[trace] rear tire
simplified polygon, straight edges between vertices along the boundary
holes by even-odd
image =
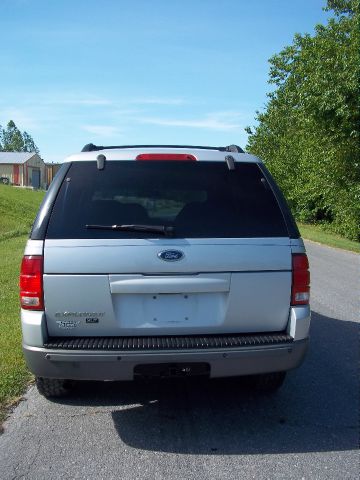
[[[36,377],[35,381],[38,390],[40,394],[47,398],[56,397],[60,397],[64,396],[68,394],[70,389],[70,382],[66,380],[62,379],[56,379],[41,377]]]
[[[277,372],[255,375],[251,377],[251,383],[255,390],[261,393],[273,393],[277,391],[282,385],[285,379],[286,375],[286,370],[281,372]]]

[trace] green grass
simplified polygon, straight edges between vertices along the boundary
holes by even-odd
[[[1,330],[0,341],[0,421],[4,415],[6,406],[22,393],[31,376],[26,367],[22,353],[21,346],[21,331],[19,311],[18,282],[20,264],[27,236],[20,236],[13,239],[8,239],[0,241],[0,256],[1,260],[0,277],[0,326]]]
[[[44,191],[36,191],[8,186],[0,185],[0,240],[8,238],[13,238],[21,235],[28,234],[37,212],[40,203],[44,195]]]
[[[298,224],[300,231],[302,237],[309,240],[323,244],[333,247],[353,251],[359,253],[360,251],[360,243],[353,241],[347,239],[339,235],[333,234],[322,230],[320,226],[303,224]]]
[[[26,367],[21,348],[21,331],[19,311],[18,282],[20,264],[28,234],[40,203],[44,195],[43,191],[35,191],[0,185],[0,327],[1,331],[0,338],[0,421],[4,419],[6,412],[6,407],[15,401],[23,392],[32,377]]]

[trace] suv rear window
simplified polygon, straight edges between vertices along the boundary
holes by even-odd
[[[87,229],[86,224],[106,225],[123,224],[158,225],[174,227],[174,238],[205,238],[282,237],[289,235],[280,209],[272,191],[257,164],[253,163],[237,163],[235,170],[230,171],[225,162],[125,161],[107,161],[104,170],[98,170],[94,161],[72,163],[61,187],[51,214],[46,237],[66,239],[75,238],[159,238],[159,233]]]

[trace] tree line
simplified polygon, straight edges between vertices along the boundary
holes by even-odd
[[[256,113],[257,126],[245,128],[249,135],[247,150],[263,158],[282,189],[297,219],[303,222],[321,224],[325,228],[355,240],[360,240],[360,176],[359,139],[360,101],[359,90],[360,70],[359,51],[360,45],[359,0],[328,0],[325,9],[331,15],[326,25],[316,25],[314,34],[295,35],[292,44],[270,58],[269,83],[274,86],[263,111]]]
[[[17,127],[14,121],[10,120],[8,123],[6,128],[2,128],[0,124],[0,151],[17,152],[35,152],[39,154],[39,150],[30,134],[25,131],[21,132]]]

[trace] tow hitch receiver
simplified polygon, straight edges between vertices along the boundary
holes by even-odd
[[[198,376],[210,376],[210,365],[207,363],[163,363],[161,364],[148,364],[135,366],[134,371],[134,378],[142,379],[153,378],[168,378]]]

